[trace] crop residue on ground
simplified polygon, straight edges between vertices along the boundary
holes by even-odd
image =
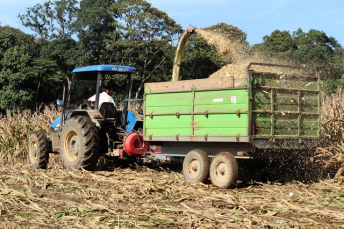
[[[239,184],[235,189],[221,190],[211,185],[186,183],[181,172],[153,169],[143,166],[139,166],[131,168],[116,168],[112,170],[91,172],[83,171],[68,172],[64,170],[57,164],[52,164],[53,168],[46,170],[33,170],[24,165],[6,166],[0,167],[0,227],[5,228],[29,227],[60,228],[197,228],[250,228],[254,227],[265,228],[289,228],[294,227],[303,228],[316,227],[327,228],[342,227],[344,220],[344,189],[339,185],[331,181],[326,181],[308,185],[296,182],[283,185],[263,183]]]

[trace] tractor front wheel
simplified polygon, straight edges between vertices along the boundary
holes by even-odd
[[[49,159],[49,146],[47,136],[41,131],[37,131],[33,133],[32,133],[29,139],[28,148],[28,160],[31,167],[35,169],[46,169]]]
[[[70,171],[75,170],[82,168],[88,170],[92,170],[96,165],[98,161],[99,155],[99,143],[98,130],[94,123],[88,118],[83,116],[76,116],[69,119],[63,127],[60,137],[59,147],[60,153],[60,158],[65,169],[70,170]]]

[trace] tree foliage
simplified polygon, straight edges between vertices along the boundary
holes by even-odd
[[[2,89],[0,91],[0,109],[4,110],[9,109],[21,109],[34,107],[37,103],[49,101],[50,97],[51,89],[47,87],[49,83],[58,81],[58,78],[53,77],[56,73],[56,65],[54,61],[49,62],[49,66],[38,59],[39,53],[37,50],[37,46],[33,36],[25,34],[19,30],[8,27],[0,27],[0,47],[1,51],[0,60],[0,84]],[[38,95],[40,86],[48,96],[38,96]]]
[[[196,79],[206,78],[210,75],[218,70],[227,63],[222,56],[210,45],[209,45],[205,39],[199,36],[193,35],[189,40],[187,46],[185,47],[182,64],[181,63],[180,78],[181,80]]]
[[[320,74],[325,81],[325,88],[327,92],[332,93],[337,86],[342,85],[343,80],[341,80],[344,72],[343,65],[343,47],[332,37],[327,36],[324,32],[312,29],[307,32],[302,31],[302,29],[299,29],[293,32],[275,30],[270,36],[265,36],[262,43],[254,46],[255,50],[274,57],[292,60],[295,64],[312,69],[319,74]]]
[[[169,55],[173,48],[171,44],[178,38],[181,31],[181,26],[179,25],[164,12],[152,7],[149,2],[138,0],[118,0],[109,8],[118,15],[117,24],[117,28],[112,38],[109,42],[109,49],[113,56],[114,63],[123,64],[128,64],[137,68],[137,73],[133,78],[134,86],[136,89],[135,97],[137,98],[142,89],[144,83],[149,80],[160,81],[169,80],[171,76],[172,62],[171,55]]]
[[[28,27],[36,33],[36,40],[37,50],[39,50],[39,56],[40,60],[36,62],[38,68],[42,68],[51,74],[48,78],[52,79],[53,84],[50,85],[53,92],[55,88],[60,89],[58,82],[67,77],[78,62],[82,64],[83,60],[78,43],[72,38],[76,31],[76,24],[78,5],[78,0],[50,0],[41,4],[37,4],[33,7],[29,7],[26,14],[20,15],[18,16],[24,26]],[[52,70],[55,71],[53,74]],[[49,67],[52,69],[47,69]]]
[[[133,75],[133,86],[130,91],[134,91],[136,98],[141,93],[144,82],[151,80],[160,81],[166,79],[170,73],[172,64],[172,60],[169,54],[173,48],[171,45],[172,41],[177,38],[181,29],[167,14],[151,6],[148,2],[139,0],[120,0],[116,1],[110,0],[84,0],[80,2],[80,9],[78,12],[78,18],[76,22],[80,46],[84,50],[86,58],[84,64],[108,64],[129,65],[137,68],[137,74]],[[116,76],[115,80],[119,86],[123,85],[124,79],[120,76]],[[124,91],[122,87],[117,91]]]
[[[74,39],[70,38],[62,38],[50,41],[40,41],[40,57],[47,60],[56,62],[58,73],[60,76],[60,78],[64,78],[68,76],[76,65],[84,61],[79,59],[82,58],[78,44]]]
[[[81,0],[80,3],[80,7],[78,11],[76,23],[76,28],[78,35],[80,49],[83,53],[85,57],[82,63],[84,65],[96,64],[113,63],[113,55],[108,49],[110,45],[108,40],[112,40],[117,27],[115,21],[118,16],[116,12],[110,10],[109,8],[114,2],[114,0]]]
[[[293,37],[297,45],[297,49],[292,57],[298,62],[307,65],[314,68],[323,75],[325,79],[332,79],[339,78],[343,73],[343,69],[337,68],[340,67],[335,64],[336,52],[343,52],[341,45],[332,37],[328,37],[324,32],[316,30],[311,30],[307,33],[303,32],[300,28],[297,31],[293,33]]]
[[[3,27],[0,27],[0,81],[1,88],[0,93],[0,109],[4,110],[7,109],[17,109],[24,108],[31,105],[31,101],[34,94],[31,88],[24,87],[29,83],[33,76],[27,73],[30,69],[31,63],[33,59],[31,55],[34,53],[34,47],[32,47],[33,37],[30,36],[23,33],[19,30],[7,26]]]
[[[41,102],[48,103],[54,100],[60,90],[61,79],[69,77],[73,68],[87,65],[104,64],[131,65],[137,69],[137,73],[132,76],[133,83],[131,89],[132,97],[141,97],[143,84],[149,81],[169,81],[171,77],[175,47],[182,31],[181,27],[164,12],[154,7],[145,0],[49,0],[44,3],[28,8],[27,13],[18,16],[24,26],[28,27],[35,32],[35,37],[9,27],[0,27],[0,105],[0,109],[19,109],[33,107]],[[343,50],[340,44],[332,37],[327,36],[324,32],[316,30],[303,31],[299,29],[294,32],[275,30],[270,35],[264,36],[262,44],[253,45],[253,49],[271,57],[291,60],[300,65],[313,68],[327,79],[328,88],[332,88],[337,85],[344,84],[343,75]],[[228,61],[221,56],[202,38],[198,36],[192,36],[187,44],[184,54],[181,69],[181,79],[205,78],[222,67]],[[251,48],[246,40],[247,34],[235,26],[220,23],[203,29],[220,34],[242,45],[242,53],[251,52]],[[124,78],[120,75],[115,75],[114,83],[117,100],[123,99],[124,89]]]
[[[24,26],[31,28],[38,36],[46,40],[51,40],[61,38],[70,37],[74,34],[75,30],[75,24],[77,8],[76,5],[78,1],[76,0],[62,0],[58,1],[56,0],[54,1],[48,1],[42,4],[36,4],[35,6],[28,8],[27,13],[22,15],[20,13],[18,16]]]
[[[247,38],[247,34],[243,31],[237,27],[233,26],[234,25],[229,25],[225,23],[218,23],[218,24],[204,28],[204,30],[209,31],[220,34],[230,40],[233,41],[244,44],[248,45]]]
[[[38,58],[33,61],[32,73],[34,77],[33,81],[34,85],[37,85],[37,90],[36,88],[35,95],[34,104],[37,104],[39,102],[47,103],[51,102],[51,99],[55,99],[54,95],[55,95],[58,94],[61,87],[58,86],[62,80],[61,74],[58,74],[58,66],[55,61],[48,60],[43,58]],[[47,96],[41,97],[40,102],[38,99],[39,95],[52,95],[54,96]]]
[[[281,58],[290,58],[293,53],[297,50],[297,45],[291,34],[287,31],[284,31],[276,30],[272,32],[270,36],[264,36],[263,39],[263,43],[258,45],[257,48],[260,52],[261,51],[265,53],[263,54],[274,55]]]

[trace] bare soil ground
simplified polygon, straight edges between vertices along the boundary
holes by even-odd
[[[307,184],[294,180],[282,183],[254,181],[241,181],[232,189],[223,190],[215,187],[210,184],[190,184],[185,181],[181,172],[177,168],[171,169],[159,167],[151,168],[139,165],[124,168],[114,167],[107,167],[107,171],[79,171],[69,172],[63,169],[55,158],[56,163],[50,163],[48,170],[34,170],[25,164],[9,165],[0,167],[0,228],[344,228],[344,185],[334,180],[325,180]]]

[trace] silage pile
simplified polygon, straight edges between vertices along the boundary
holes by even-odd
[[[268,57],[256,52],[252,52],[251,48],[246,44],[238,42],[234,40],[230,40],[223,36],[222,34],[210,31],[199,29],[195,29],[196,34],[202,37],[220,53],[229,64],[223,67],[219,70],[208,77],[225,77],[232,76],[235,78],[246,78],[246,69],[250,62],[266,63],[270,64],[283,65],[291,65],[293,64],[286,60],[280,60],[273,58]],[[258,72],[270,73],[285,74],[293,75],[296,74],[303,74],[302,70],[298,69],[289,68],[273,66],[264,66],[254,65],[249,69]]]

